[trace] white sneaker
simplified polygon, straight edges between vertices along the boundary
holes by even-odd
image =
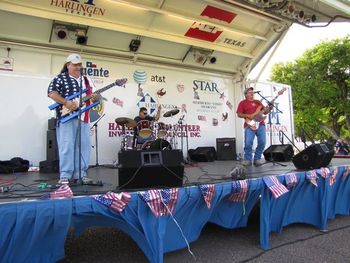
[[[83,177],[82,178],[82,182],[85,183],[89,183],[93,181],[93,180],[85,176]]]
[[[252,161],[250,160],[243,160],[242,163],[243,166],[251,166],[252,165]]]
[[[66,178],[60,178],[58,182],[58,184],[62,185],[67,184],[69,184],[69,180]]]
[[[267,162],[263,159],[259,159],[261,160],[254,160],[254,165],[256,166],[260,166],[266,163]]]

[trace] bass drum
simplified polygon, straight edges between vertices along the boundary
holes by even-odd
[[[159,138],[153,141],[148,141],[143,144],[141,149],[144,150],[171,150],[172,148],[169,142],[163,139]]]

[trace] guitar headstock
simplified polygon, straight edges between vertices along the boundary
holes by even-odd
[[[278,91],[278,95],[282,95],[284,92],[285,91],[288,89],[285,87],[283,88],[282,89]]]
[[[118,86],[124,86],[128,80],[127,78],[121,78],[123,79],[119,79],[115,81],[115,84]]]

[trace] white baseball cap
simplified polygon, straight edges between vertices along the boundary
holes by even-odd
[[[66,62],[69,62],[73,64],[78,64],[82,62],[81,60],[81,56],[79,54],[73,53],[74,54],[70,54],[66,59]]]

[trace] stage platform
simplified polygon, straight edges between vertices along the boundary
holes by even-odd
[[[228,161],[200,162],[188,162],[184,164],[184,170],[183,187],[199,184],[208,184],[232,181],[231,171],[235,168],[243,169],[247,179],[261,178],[265,176],[275,176],[288,173],[301,172],[295,168],[292,162],[268,162],[260,167],[253,166],[245,167],[241,165],[239,161]],[[11,192],[0,193],[0,203],[12,201],[17,202],[25,200],[36,199],[44,194],[52,191],[58,187],[57,183],[59,179],[58,173],[41,173],[36,171],[32,172],[9,174],[0,174],[0,185],[4,182],[8,182],[11,187]],[[84,195],[101,194],[110,191],[118,192],[124,190],[119,190],[118,173],[118,165],[108,164],[103,165],[93,166],[88,169],[88,177],[95,182],[102,183],[102,186],[96,185],[69,184],[75,195]],[[350,159],[337,159],[333,158],[331,165],[337,166],[350,164]],[[43,183],[53,187],[51,188],[47,187],[43,189],[39,188]],[[138,189],[128,189],[127,191],[132,191],[146,190],[143,188]],[[162,188],[160,185],[158,188]]]
[[[74,184],[70,185],[75,198],[47,199],[47,195],[57,189],[58,174],[45,174],[34,172],[0,175],[0,184],[9,183],[9,191],[0,194],[0,221],[2,225],[0,232],[0,257],[7,262],[23,262],[27,258],[32,258],[34,262],[55,262],[65,257],[64,244],[70,229],[74,229],[76,235],[91,227],[114,227],[128,234],[137,244],[150,262],[163,262],[164,253],[186,248],[189,244],[197,240],[204,226],[208,223],[213,223],[219,226],[230,229],[246,227],[249,215],[258,203],[260,207],[260,248],[269,249],[269,236],[271,232],[281,232],[284,226],[295,223],[306,223],[323,230],[327,230],[327,221],[334,218],[336,214],[350,215],[350,201],[348,197],[350,192],[350,160],[343,158],[333,158],[328,168],[309,171],[296,170],[292,162],[284,162],[278,163],[270,162],[258,167],[252,166],[244,170],[247,180],[239,181],[232,181],[232,172],[234,168],[243,169],[239,161],[190,162],[185,164],[183,186],[170,193],[147,191],[151,189],[119,189],[118,180],[118,169],[115,165],[109,164],[89,168],[87,176],[96,182],[101,181],[103,186]],[[113,209],[105,203],[97,202],[110,191],[120,194],[123,205]],[[275,178],[280,184],[287,186],[287,175],[294,175],[297,182],[292,186],[281,190],[277,184],[272,185],[265,178]],[[234,182],[245,182],[247,187],[244,193],[242,184],[240,189],[233,190]],[[148,202],[153,193],[159,197],[158,204]],[[205,193],[211,185],[215,186],[210,200]],[[168,194],[176,199],[162,200]],[[43,201],[39,197],[45,197]]]

